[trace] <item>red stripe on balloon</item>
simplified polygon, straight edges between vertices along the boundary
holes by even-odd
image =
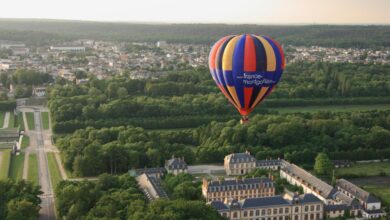
[[[246,71],[251,72],[256,71],[256,51],[254,42],[251,36],[250,35],[246,35],[245,43],[244,62],[244,71]]]
[[[251,98],[253,91],[253,87],[244,87],[244,96],[245,108],[247,109],[251,106],[249,106]]]

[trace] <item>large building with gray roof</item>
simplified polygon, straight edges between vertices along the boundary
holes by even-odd
[[[332,202],[337,191],[335,188],[313,175],[307,171],[292,163],[285,162],[284,166],[280,171],[280,176],[288,181],[290,184],[300,186],[302,187],[305,193],[310,193],[316,196],[324,202],[325,204],[332,203]]]
[[[205,179],[203,179],[202,190],[202,194],[207,202],[216,201],[223,201],[226,199],[234,199],[241,200],[239,199],[262,197],[271,196],[275,196],[275,189],[274,184],[272,180],[268,178],[245,178],[241,179],[224,180],[212,181],[208,181]]]
[[[277,196],[258,198],[249,198],[241,200],[232,199],[234,200],[216,201],[210,202],[211,205],[224,217],[230,220],[319,220],[323,219],[323,202],[311,194],[305,194],[300,196],[296,195],[292,197],[288,196]]]

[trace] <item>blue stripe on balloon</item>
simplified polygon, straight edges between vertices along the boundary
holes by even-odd
[[[245,106],[244,95],[244,86],[242,80],[243,75],[244,71],[244,59],[245,47],[246,35],[242,35],[238,41],[237,41],[233,55],[232,75],[234,84],[238,98],[240,102],[241,106]]]
[[[227,45],[234,36],[233,36],[224,41],[218,50],[216,57],[216,76],[221,85],[223,85],[225,88],[226,86],[226,82],[223,75],[222,64],[223,54]]]

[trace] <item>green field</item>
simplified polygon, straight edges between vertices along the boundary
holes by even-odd
[[[0,128],[2,128],[4,123],[5,113],[6,112],[0,112]]]
[[[47,153],[48,161],[49,168],[51,181],[53,187],[54,189],[57,185],[62,179],[58,165],[56,160],[55,157],[54,153]]]
[[[19,127],[18,126],[21,128],[19,129],[24,131],[25,129],[23,115],[23,113],[19,112],[16,118],[17,119],[15,125],[15,127]]]
[[[390,161],[386,161],[388,162],[365,163],[358,163],[354,164],[350,167],[346,168],[340,168],[335,170],[336,172],[336,176],[339,177],[352,177],[357,176],[355,177],[371,176],[375,176],[384,175],[382,174],[390,175]]]
[[[36,154],[29,154],[29,158],[28,165],[29,166],[28,171],[28,180],[37,184],[39,183],[38,165],[37,156]]]
[[[390,108],[390,104],[376,104],[372,105],[337,105],[331,106],[333,105],[327,106],[316,106],[294,107],[289,107],[271,108],[267,108],[267,110],[276,111],[280,113],[294,113],[298,112],[311,113],[321,111],[343,112],[346,111],[359,111],[380,110],[389,110]]]
[[[43,129],[46,130],[50,128],[49,123],[49,113],[47,112],[41,112],[42,122]]]
[[[14,128],[15,126],[15,116],[11,111],[9,119],[8,128]]]
[[[11,163],[10,168],[9,177],[13,179],[14,180],[18,180],[22,179],[24,162],[25,156],[26,155],[22,152],[18,155],[13,155],[11,159]]]
[[[25,115],[26,115],[28,128],[29,130],[33,130],[35,129],[35,125],[34,114],[33,112],[26,112]]]
[[[29,136],[25,135],[23,135],[21,146],[21,149],[24,149],[29,146],[30,142]]]
[[[0,174],[0,179],[4,179],[8,178],[9,171],[11,160],[11,150],[9,149],[3,149],[5,150],[0,150],[2,153],[1,152]]]

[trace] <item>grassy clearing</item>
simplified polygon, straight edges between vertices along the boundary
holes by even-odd
[[[30,140],[29,136],[25,135],[23,135],[21,146],[21,149],[24,149],[30,145]]]
[[[390,104],[375,104],[373,105],[337,105],[331,106],[333,105],[327,106],[316,106],[294,107],[289,107],[271,108],[267,108],[267,109],[272,111],[276,111],[280,113],[294,113],[298,112],[311,113],[321,111],[343,112],[348,111],[360,111],[381,110],[389,110],[390,108]]]
[[[49,112],[41,112],[42,122],[43,129],[46,130],[50,128],[49,117]]]
[[[35,130],[35,126],[34,113],[32,112],[28,112],[24,113],[26,114],[28,129],[31,130]]]
[[[28,180],[36,184],[39,184],[38,164],[37,155],[35,154],[29,154],[28,169]]]
[[[336,176],[341,177],[355,177],[374,176],[378,176],[386,174],[386,175],[390,175],[390,161],[385,161],[387,162],[364,163],[357,163],[352,165],[351,167],[343,168],[336,169]]]
[[[15,128],[15,116],[11,111],[9,119],[8,128]]]
[[[57,185],[62,179],[58,165],[57,161],[56,161],[54,153],[47,153],[49,169],[50,173],[50,176],[53,188],[55,188]]]
[[[0,179],[7,179],[8,177],[9,171],[11,160],[11,150],[9,149],[3,149],[5,150],[1,150],[1,156],[0,173]]]
[[[23,167],[24,163],[25,155],[22,151],[19,155],[13,155],[11,159],[11,163],[10,168],[9,177],[13,179],[14,180],[18,180],[22,179],[23,173]]]
[[[42,124],[44,130],[46,130],[50,128],[49,123],[49,113],[47,112],[41,112]]]
[[[0,112],[0,127],[2,128],[4,123],[5,113],[6,112]]]
[[[17,118],[15,125],[15,127],[18,127],[19,126],[21,130],[23,130],[24,132],[25,128],[24,124],[23,113],[21,112],[19,112],[16,118]]]

